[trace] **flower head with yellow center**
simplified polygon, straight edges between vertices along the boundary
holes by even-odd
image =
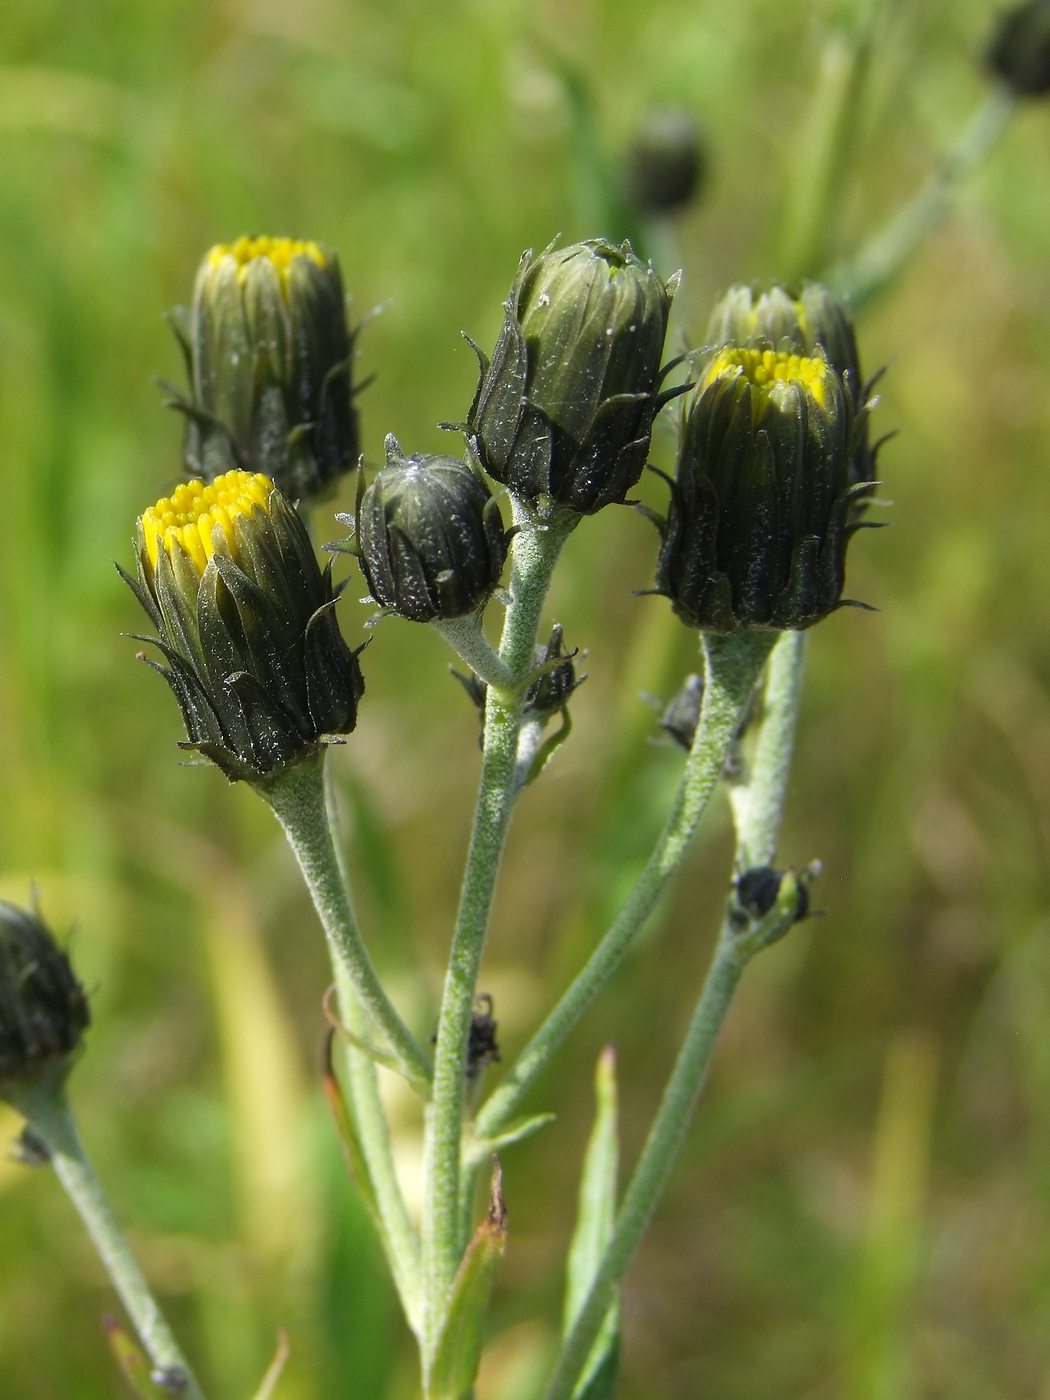
[[[701,393],[717,378],[741,377],[751,386],[753,409],[756,422],[760,421],[770,403],[780,395],[779,385],[796,385],[809,394],[822,409],[826,406],[828,366],[825,356],[804,356],[791,351],[776,351],[770,348],[742,348],[731,346],[722,349],[708,367],[701,382]]]
[[[124,575],[157,629],[153,639],[168,664],[158,667],[179,699],[188,734],[187,745],[211,757],[230,778],[256,781],[315,754],[327,736],[352,731],[363,684],[357,659],[340,634],[333,610],[336,598],[329,567],[322,573],[304,524],[282,493],[263,474],[234,470],[207,484],[197,480],[186,483],[145,511],[138,522],[138,578]]]
[[[171,400],[187,417],[186,472],[208,483],[234,469],[263,472],[292,500],[309,503],[325,495],[339,476],[356,466],[360,446],[352,377],[353,338],[346,319],[346,304],[338,258],[314,240],[245,235],[228,244],[217,244],[204,256],[196,278],[192,308],[174,318],[189,372],[190,394]]]

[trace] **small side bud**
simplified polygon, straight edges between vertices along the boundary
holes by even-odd
[[[682,108],[657,108],[646,114],[626,156],[624,176],[628,199],[642,214],[667,215],[678,213],[702,194],[707,172],[707,154],[698,123],[693,114]]]
[[[74,974],[68,958],[40,917],[5,901],[0,901],[0,1098],[16,1101],[19,1090],[38,1085],[56,1092],[61,1088],[80,1050],[84,1033],[91,1021],[87,995]],[[34,1152],[35,1137],[24,1145],[27,1152]]]
[[[476,997],[470,1025],[467,1055],[467,1079],[476,1079],[490,1063],[499,1063],[501,1056],[497,1037],[498,1023],[493,1016],[493,1000],[490,994],[481,994]]]
[[[660,726],[676,745],[688,752],[692,747],[701,711],[704,691],[704,679],[696,673],[687,677],[682,687],[666,708],[659,722]]]
[[[785,880],[790,881],[796,900],[793,922],[799,922],[808,916],[810,908],[809,883],[820,871],[819,864],[815,863],[799,874],[793,871],[779,871],[769,867],[754,867],[741,874],[736,880],[734,888],[738,912],[734,922],[742,928],[751,922],[760,920],[770,913],[780,896]]]
[[[462,618],[480,609],[497,588],[506,559],[508,539],[499,509],[481,476],[462,461],[449,456],[418,454],[405,458],[393,436],[387,438],[387,461],[361,498],[357,514],[357,541],[362,571],[373,599],[381,606],[414,622]]]
[[[574,662],[577,652],[565,653],[562,648],[563,629],[560,624],[554,624],[548,643],[544,646],[536,646],[534,653],[534,666],[544,672],[527,690],[524,711],[526,718],[546,721],[563,710],[574,692],[587,676],[577,677]]]
[[[987,63],[991,70],[1018,98],[1038,98],[1050,93],[1050,0],[1029,0],[1024,4],[1014,7],[1001,16],[987,51]]]

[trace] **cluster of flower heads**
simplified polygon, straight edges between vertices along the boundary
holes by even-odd
[[[391,434],[383,467],[359,485],[352,543],[372,598],[382,609],[419,623],[478,617],[501,582],[511,538],[489,482],[507,488],[519,529],[570,526],[612,504],[626,503],[646,467],[656,416],[678,399],[679,453],[666,518],[650,513],[662,535],[655,587],[688,625],[715,632],[808,627],[841,605],[846,548],[873,490],[875,450],[868,439],[869,387],[861,375],[852,325],[842,306],[822,287],[730,290],[712,316],[703,350],[666,361],[665,344],[678,277],[665,281],[625,245],[598,239],[522,257],[491,358],[476,346],[480,369],[477,391],[462,423],[466,456],[406,454]],[[184,457],[189,480],[139,521],[138,577],[127,579],[152,621],[165,675],[182,708],[189,746],[215,761],[230,778],[264,782],[354,728],[363,682],[358,658],[339,634],[330,564],[322,571],[299,512],[323,499],[359,460],[352,345],[337,258],[316,242],[246,237],[210,250],[198,274],[191,308],[175,317],[190,382],[189,394],[172,397],[187,422]]]

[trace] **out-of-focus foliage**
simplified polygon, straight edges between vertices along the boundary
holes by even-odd
[[[986,88],[976,64],[995,8],[984,0],[784,0],[547,0],[533,6],[504,0],[99,0],[9,0],[0,17],[0,444],[4,508],[0,577],[0,895],[24,902],[33,878],[93,997],[94,1027],[70,1088],[88,1146],[214,1400],[250,1396],[286,1324],[294,1346],[280,1400],[408,1400],[415,1363],[363,1211],[349,1194],[318,1086],[324,948],[273,821],[252,794],[178,762],[179,719],[163,685],[134,662],[136,608],[109,561],[131,564],[133,520],[178,474],[180,426],[149,379],[181,371],[161,311],[187,297],[201,252],[246,231],[314,237],[338,250],[358,317],[383,304],[360,338],[359,375],[380,374],[360,400],[365,456],[376,465],[388,430],[411,452],[460,450],[434,424],[466,415],[477,370],[460,328],[490,348],[522,248],[632,230],[609,185],[643,113],[660,104],[694,110],[711,144],[706,202],[649,238],[660,259],[685,266],[676,333],[700,337],[716,293],[732,281],[789,272],[806,219],[784,220],[810,165],[814,94],[828,94],[858,32],[866,35],[852,146],[818,242],[827,260],[848,251],[920,183]],[[852,550],[848,591],[883,611],[835,615],[817,628],[780,864],[823,858],[825,918],[804,924],[749,972],[671,1194],[624,1289],[623,1400],[1040,1396],[1050,1382],[1050,664],[1050,108],[1027,107],[918,261],[859,327],[866,368],[895,355],[877,419],[904,432],[880,457],[895,526]],[[650,584],[657,539],[638,515],[613,507],[575,532],[554,588],[553,612],[589,656],[570,741],[522,802],[481,987],[494,996],[505,1062],[584,956],[651,841],[682,760],[638,695],[671,696],[695,665],[695,638],[660,599],[629,596]],[[555,1340],[598,1047],[616,1041],[626,1165],[633,1160],[694,996],[729,873],[726,819],[716,811],[677,897],[533,1098],[559,1120],[504,1160],[510,1232],[478,1400],[532,1400]],[[366,936],[417,1029],[428,1035],[449,933],[478,760],[476,718],[430,631],[390,618],[363,658],[368,688],[358,729],[336,760]],[[0,1389],[14,1400],[111,1400],[120,1387],[99,1321],[115,1300],[51,1175],[0,1160]],[[355,574],[340,616],[353,646],[367,614]],[[419,1146],[412,1104],[394,1099],[406,1164]],[[314,521],[319,539],[336,537],[350,486]]]

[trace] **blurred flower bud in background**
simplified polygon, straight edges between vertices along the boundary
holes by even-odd
[[[646,114],[625,157],[624,166],[624,182],[628,200],[641,214],[663,216],[676,214],[702,195],[707,173],[708,157],[698,122],[693,114],[682,108],[655,108]]]
[[[491,362],[478,350],[482,375],[468,419],[469,443],[486,472],[545,515],[556,508],[590,515],[611,503],[622,502],[644,469],[655,414],[679,390],[661,391],[661,359],[676,279],[666,283],[625,244],[618,247],[600,239],[523,256]]]
[[[121,571],[157,629],[157,638],[145,638],[159,647],[168,665],[151,664],[164,675],[180,703],[189,739],[181,747],[197,749],[215,762],[230,779],[257,779],[314,755],[325,736],[353,731],[364,683],[356,656],[345,644],[335,620],[331,565],[322,573],[303,523],[288,502],[265,476],[232,470],[209,485],[193,480],[146,511],[138,522],[138,579]]]
[[[206,256],[197,275],[191,311],[179,313],[174,322],[185,356],[190,384],[190,400],[176,396],[172,403],[186,415],[185,463],[188,474],[211,481],[234,468],[264,472],[291,501],[309,503],[326,495],[340,477],[355,467],[359,454],[358,423],[353,404],[352,364],[354,335],[348,329],[342,277],[336,255],[313,241],[244,236],[231,245],[215,245]]]
[[[358,555],[370,593],[377,604],[415,622],[463,617],[482,607],[499,583],[506,557],[508,538],[498,506],[478,472],[456,457],[418,454],[405,458],[395,438],[389,434],[386,440],[386,463],[360,498],[356,520]],[[341,514],[338,519],[352,524],[352,518]]]
[[[83,1034],[91,1022],[86,993],[74,974],[68,958],[38,914],[28,912],[6,901],[0,901],[0,1098],[17,1102],[19,1089],[36,1086],[53,1091],[60,1089],[82,1044]]]
[[[1011,9],[1001,16],[987,52],[987,63],[994,73],[1017,97],[1040,97],[1050,92],[1050,0],[1029,0],[1029,2]]]

